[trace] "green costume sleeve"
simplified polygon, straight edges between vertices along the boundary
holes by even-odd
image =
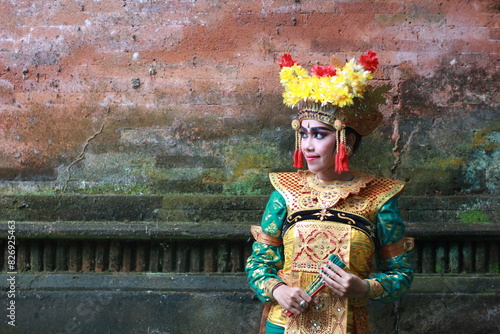
[[[413,277],[413,269],[408,254],[402,254],[386,259],[382,259],[383,263],[383,272],[376,274],[373,278],[379,282],[384,289],[384,293],[380,296],[374,299],[385,303],[394,301],[400,298],[409,290]],[[381,247],[395,243],[404,237],[405,227],[398,209],[398,202],[397,197],[393,197],[383,205],[379,211],[377,218],[377,232]]]
[[[247,261],[246,269],[247,277],[250,286],[260,300],[266,302],[270,302],[274,299],[269,294],[269,286],[276,282],[281,281],[277,274],[279,270],[283,267],[284,260],[283,247],[267,245],[259,242],[254,242],[253,247],[253,251]],[[282,224],[285,219],[287,214],[286,203],[283,197],[275,190],[271,195],[262,217],[261,226],[263,232],[270,236],[281,239]]]

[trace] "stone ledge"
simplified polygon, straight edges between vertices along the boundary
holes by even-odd
[[[419,239],[428,238],[447,237],[447,238],[470,237],[479,237],[483,238],[492,237],[500,237],[500,224],[491,222],[485,223],[452,222],[405,222],[406,230],[406,234]]]
[[[158,219],[162,204],[163,197],[152,195],[96,195],[74,194],[63,194],[61,195],[4,195],[0,196],[0,219],[9,220],[24,221],[79,220],[117,220],[121,221],[134,220],[151,220]]]
[[[268,196],[187,195],[129,195],[107,194],[97,195],[75,194],[63,194],[61,195],[6,195],[0,196],[0,219],[22,221],[54,221],[58,220],[75,221],[156,221],[154,220],[199,222],[216,221],[251,222],[256,223],[260,221]],[[500,201],[498,196],[401,196],[400,201],[400,209],[404,220],[410,222],[466,222],[475,223],[500,221]]]
[[[129,239],[140,240],[163,239],[236,239],[240,240],[250,238],[250,223],[200,222],[138,221],[125,222],[119,221],[20,221],[16,223],[15,234],[17,238],[29,238],[36,239],[45,238],[58,239],[62,238],[83,239]],[[407,222],[407,235],[415,237],[419,239],[443,237],[455,238],[466,237],[496,238],[500,236],[500,223],[473,223],[447,222],[443,223],[427,222],[421,222],[415,223]],[[0,238],[6,238],[8,230],[8,223],[0,224]]]
[[[251,238],[250,229],[250,224],[239,224],[212,222],[201,223],[183,222],[172,222],[160,221],[156,222],[138,221],[131,222],[109,221],[65,221],[47,222],[37,221],[35,222],[16,222],[15,236],[20,239],[24,238],[41,239],[49,238],[54,239],[68,238],[75,239],[120,239],[125,240],[129,239],[138,240],[163,239],[240,239]],[[8,227],[6,223],[1,225],[0,230],[0,237],[7,237]]]
[[[40,273],[34,274],[26,272],[15,274],[16,286],[17,291],[110,291],[147,291],[196,292],[250,292],[244,273],[225,274],[221,273],[203,274],[149,273]],[[410,294],[500,294],[500,275],[473,275],[467,276],[461,275],[415,274]],[[4,282],[13,275],[3,272],[0,276],[0,280]]]
[[[244,273],[226,274],[189,274],[167,273],[62,273],[41,273],[33,274],[25,272],[15,274],[16,286],[17,291],[61,291],[65,290],[74,291],[161,291],[206,292],[214,291],[221,292],[250,292]],[[0,281],[5,282],[11,275],[4,273],[0,273]]]

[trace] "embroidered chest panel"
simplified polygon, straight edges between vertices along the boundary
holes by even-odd
[[[279,191],[286,201],[289,215],[295,212],[305,210],[323,210],[333,208],[336,210],[351,213],[362,216],[375,224],[378,211],[383,204],[392,197],[399,193],[404,188],[404,182],[396,180],[381,178],[359,172],[352,172],[354,176],[353,180],[347,181],[339,181],[326,183],[318,179],[315,174],[307,171],[301,171],[294,173],[274,173],[270,174],[270,179],[275,189]]]
[[[325,222],[315,221],[303,221],[295,224],[295,229],[289,233],[285,235],[285,244],[291,234],[294,240],[292,248],[291,265],[291,271],[296,271],[307,272],[316,274],[320,271],[320,267],[325,264],[326,261],[331,254],[337,254],[344,263],[349,267],[349,258],[351,229],[350,225]]]

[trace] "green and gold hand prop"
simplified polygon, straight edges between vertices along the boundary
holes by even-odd
[[[321,274],[325,274],[325,273],[322,268],[315,278],[311,283],[305,290],[306,293],[312,297],[314,297],[326,284]],[[341,260],[339,256],[335,254],[332,254],[328,259],[328,261],[330,261],[338,266],[342,268],[346,267],[345,263]],[[288,317],[292,315],[293,314],[289,311],[284,312]]]

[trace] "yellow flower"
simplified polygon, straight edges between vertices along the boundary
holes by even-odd
[[[335,95],[334,98],[333,104],[337,105],[342,108],[344,106],[353,104],[353,101],[352,96],[349,92],[348,87],[344,87],[342,88],[337,90]]]
[[[292,68],[290,67],[284,67],[280,72],[280,80],[281,84],[285,86],[286,85],[290,82],[295,79],[294,72]]]
[[[310,77],[307,70],[303,68],[299,65],[296,64],[292,66],[292,70],[293,68],[295,71],[295,73],[298,79],[301,79],[310,78]]]
[[[283,67],[280,72],[280,81],[284,86],[289,84],[295,80],[297,79],[301,80],[309,77],[309,76],[306,70],[299,65],[295,64],[291,67]]]
[[[322,102],[321,85],[321,78],[314,76],[310,78],[307,83],[310,90],[310,99],[314,101],[315,102]]]
[[[309,79],[304,79],[302,80],[295,80],[291,82],[285,87],[285,91],[283,94],[284,104],[288,106],[293,107],[303,100],[307,100],[311,94],[311,88],[309,84]]]
[[[368,81],[373,78],[371,72],[365,70],[363,66],[352,59],[341,69],[337,69],[335,76],[325,76],[321,77],[314,75],[310,76],[306,70],[299,65],[295,64],[290,67],[283,67],[280,73],[280,80],[285,89],[283,96],[284,104],[293,108],[303,101],[309,101],[323,105],[330,104],[336,105],[342,107],[353,104],[353,97],[362,97],[368,87]]]
[[[283,103],[287,106],[292,108],[297,105],[300,101],[300,98],[299,98],[291,93],[290,91],[285,91],[283,94]]]

